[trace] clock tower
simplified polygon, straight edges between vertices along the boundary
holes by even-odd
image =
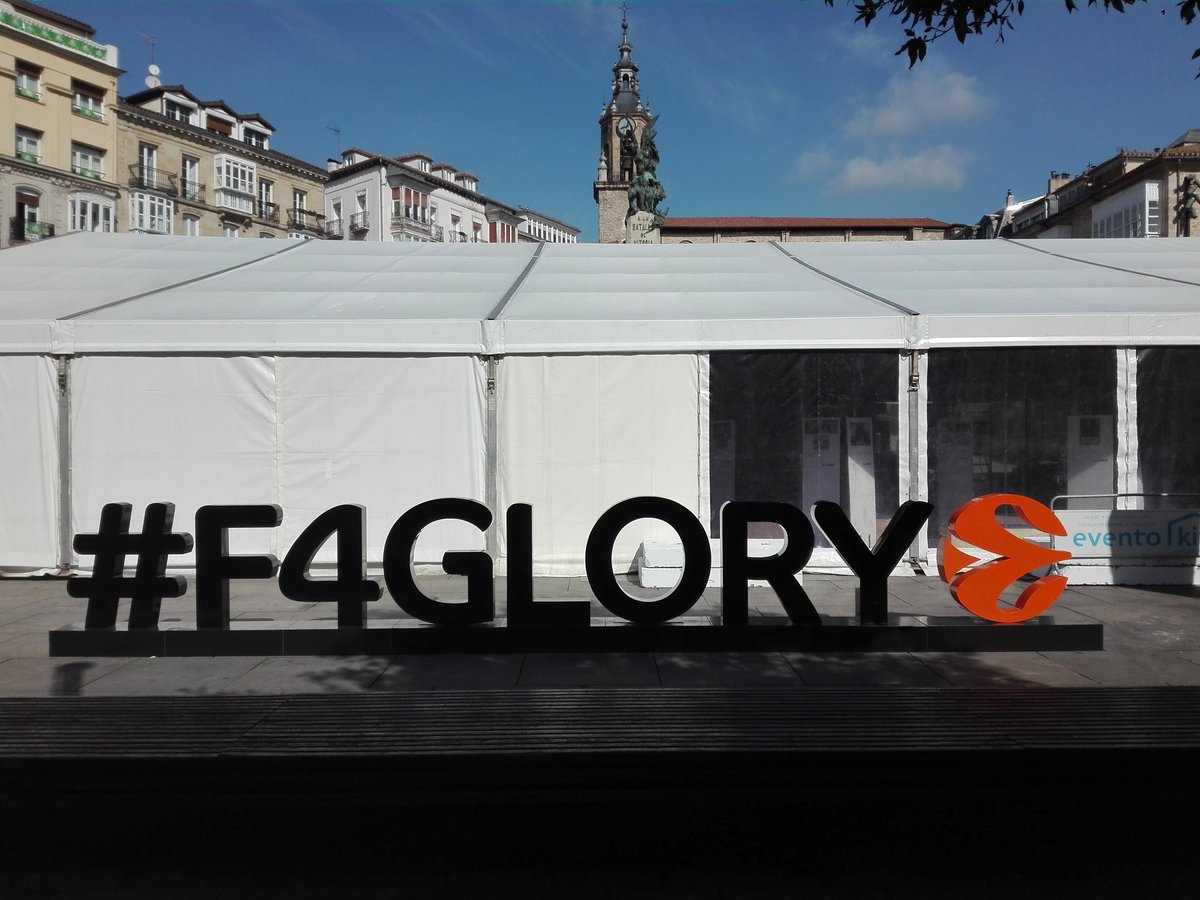
[[[650,108],[642,102],[639,94],[638,67],[632,58],[632,48],[628,39],[628,21],[623,13],[621,42],[619,46],[619,57],[613,68],[612,97],[600,115],[600,155],[597,178],[594,184],[594,197],[598,205],[599,222],[598,235],[601,243],[620,243],[626,238],[626,218],[630,210],[630,189],[636,176],[635,161],[642,135],[651,120]]]

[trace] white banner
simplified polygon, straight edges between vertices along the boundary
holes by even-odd
[[[1200,557],[1200,510],[1171,509],[1167,510],[1055,510],[1066,529],[1066,536],[1054,536],[1053,544],[1054,549],[1070,551],[1073,559],[1089,559],[1185,557]]]

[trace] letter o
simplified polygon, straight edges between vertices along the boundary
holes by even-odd
[[[1147,532],[1147,544],[1150,546],[1158,546],[1161,542],[1161,535],[1157,532]]]
[[[589,534],[585,552],[586,573],[592,591],[602,605],[615,615],[640,624],[656,624],[663,623],[682,615],[692,608],[703,594],[711,568],[711,550],[707,535],[697,517],[680,503],[661,497],[635,497],[616,504],[600,516]],[[612,572],[612,549],[619,532],[627,525],[640,518],[658,519],[673,528],[681,538],[684,552],[683,571],[679,582],[671,592],[658,600],[646,601],[631,597],[622,590]]]

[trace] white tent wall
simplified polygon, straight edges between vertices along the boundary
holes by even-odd
[[[267,504],[279,502],[276,459],[275,363],[270,357],[99,356],[75,358],[71,366],[72,533],[95,532],[104,503],[132,502],[135,531],[147,503],[165,501],[174,502],[176,531],[193,532],[196,508],[208,504]],[[232,553],[278,552],[278,536],[268,529],[233,529],[228,544]],[[194,554],[170,558],[173,566],[194,565]]]
[[[498,483],[501,510],[516,502],[533,506],[534,573],[539,574],[581,574],[587,536],[600,514],[619,501],[643,494],[675,499],[705,522],[707,510],[700,508],[700,429],[699,357],[694,354],[505,357],[498,366]],[[612,550],[615,571],[629,571],[642,540],[677,540],[673,529],[655,520],[640,520],[624,530]],[[500,551],[507,556],[507,535],[500,529]]]
[[[443,497],[460,497],[485,502],[486,462],[486,408],[484,367],[477,357],[281,357],[277,362],[279,445],[279,498],[285,514],[279,536],[285,550],[318,514],[338,504],[357,503],[366,507],[366,551],[369,562],[380,563],[389,528],[400,515],[420,502]],[[466,522],[436,522],[422,532],[413,561],[439,564],[445,551],[483,549],[484,535]],[[336,541],[328,541],[315,559],[318,564],[334,562]]]
[[[0,572],[7,570],[43,571],[57,569],[59,546],[60,503],[58,383],[56,362],[52,356],[0,356],[0,462]]]
[[[79,357],[72,366],[73,531],[94,532],[105,502],[132,502],[136,521],[147,503],[164,500],[176,503],[176,530],[194,531],[195,509],[206,504],[280,504],[285,513],[279,529],[235,529],[230,532],[230,552],[283,554],[305,527],[324,509],[347,502],[367,507],[367,559],[379,563],[389,528],[399,515],[418,502],[448,495],[483,500],[485,473],[484,431],[485,413],[482,367],[475,357]],[[416,562],[439,562],[445,550],[482,548],[482,533],[463,522],[438,523],[422,532],[415,554]],[[333,562],[337,543],[330,541],[320,550],[316,563]],[[171,558],[176,566],[194,565],[194,553]]]

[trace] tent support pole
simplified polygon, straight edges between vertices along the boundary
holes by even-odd
[[[71,510],[72,504],[71,435],[71,389],[69,356],[56,356],[58,408],[59,521],[59,538],[58,569],[64,573],[71,568],[72,550]]]
[[[485,474],[485,503],[494,515],[486,534],[486,550],[495,561],[499,553],[498,524],[501,513],[498,507],[498,421],[496,387],[498,360],[497,356],[483,356],[482,361],[485,368],[486,390],[486,423],[485,446],[486,457]]]
[[[924,459],[921,451],[926,426],[924,412],[927,393],[927,379],[921,377],[925,354],[918,350],[908,350],[907,425],[908,483],[906,500],[927,500],[927,489],[924,483]],[[919,570],[924,567],[928,541],[928,523],[925,524],[917,538],[910,547],[910,562]]]

